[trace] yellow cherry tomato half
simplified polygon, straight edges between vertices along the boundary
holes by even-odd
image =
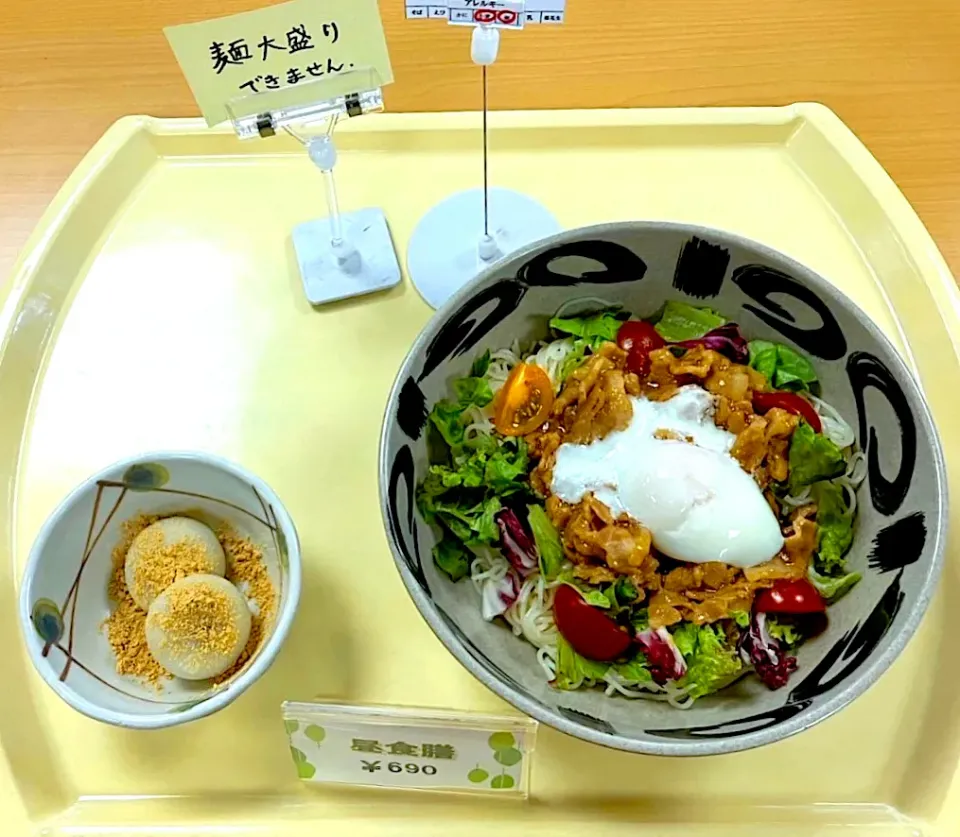
[[[535,364],[519,363],[512,371],[502,388],[498,391],[494,403],[494,425],[501,434],[509,436],[521,436],[532,432],[539,428],[548,418],[554,402],[553,386],[547,373],[543,368]]]

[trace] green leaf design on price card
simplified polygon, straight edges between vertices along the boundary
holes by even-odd
[[[516,741],[514,735],[509,732],[496,732],[490,736],[488,741],[490,748],[496,751],[515,747]]]
[[[285,729],[288,735],[291,735],[297,731],[299,727],[298,721],[294,720],[285,720],[284,723]]]
[[[500,790],[513,788],[515,784],[513,777],[505,773],[500,774],[502,775],[494,776],[489,785],[494,789]]]
[[[319,746],[326,736],[325,731],[322,727],[314,724],[310,724],[304,729],[304,735]]]
[[[523,757],[521,752],[513,747],[497,750],[494,754],[494,759],[500,764],[508,767],[516,765],[521,762]]]
[[[486,781],[489,777],[489,773],[478,765],[466,775],[469,781],[476,784],[480,784]]]
[[[299,778],[304,779],[312,779],[316,773],[316,769],[309,761],[304,753],[295,747],[291,747],[291,753],[296,766]]]

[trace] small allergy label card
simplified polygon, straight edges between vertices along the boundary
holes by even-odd
[[[394,81],[377,0],[293,0],[285,3],[231,16],[165,28],[165,33],[207,123],[212,126],[229,118],[227,104],[242,97],[303,86],[305,100],[320,101],[356,92],[357,78],[372,78],[378,88]],[[263,95],[264,111],[270,110],[269,96]]]
[[[450,792],[485,793],[524,798],[528,796],[530,763],[536,737],[537,722],[525,718],[479,715],[402,707],[374,707],[321,703],[284,703],[283,718],[295,769],[303,781]]]

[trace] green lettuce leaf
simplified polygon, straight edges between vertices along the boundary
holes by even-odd
[[[471,377],[478,378],[482,378],[486,375],[490,365],[491,359],[491,352],[488,350],[476,358],[473,363],[471,369]]]
[[[777,364],[772,383],[777,389],[800,390],[813,390],[819,383],[816,371],[811,363],[805,356],[786,346],[779,345],[777,351]]]
[[[699,630],[698,626],[688,622],[682,622],[672,633],[673,639],[684,658],[693,655],[696,649]]]
[[[494,454],[505,441],[511,441],[502,437],[496,437],[490,433],[477,433],[464,441],[463,450],[460,450],[453,454],[453,460],[458,461],[471,452],[480,452],[489,455]]]
[[[614,584],[614,596],[618,604],[623,605],[628,605],[636,601],[639,597],[639,592],[631,580],[625,576],[620,576]]]
[[[427,523],[440,523],[465,545],[472,546],[497,543],[499,539],[499,532],[493,516],[503,507],[499,498],[476,499],[476,492],[465,492],[436,495],[422,490],[417,493],[417,503],[421,514]]]
[[[588,341],[579,338],[572,341],[572,348],[564,357],[559,366],[557,373],[558,379],[556,383],[560,386],[572,372],[581,365],[584,360],[587,351],[590,347]]]
[[[636,633],[642,632],[650,627],[649,622],[649,617],[648,608],[640,608],[631,616],[631,623]]]
[[[528,522],[533,534],[539,555],[540,569],[545,579],[551,581],[557,577],[561,570],[565,559],[559,533],[542,506],[536,504],[528,505]]]
[[[789,487],[792,494],[806,486],[822,480],[829,480],[843,473],[846,467],[846,462],[839,447],[824,435],[816,433],[808,423],[802,420],[792,436],[789,454]]]
[[[766,627],[768,632],[771,637],[780,641],[785,644],[788,649],[793,649],[802,643],[804,637],[795,626],[787,622],[782,622],[778,620],[776,616],[768,615],[766,622]]]
[[[625,317],[615,312],[607,310],[586,316],[566,318],[552,318],[549,323],[550,327],[558,332],[569,334],[582,339],[592,348],[596,349],[605,342],[616,341],[617,333]]]
[[[469,571],[471,555],[458,540],[446,534],[441,541],[435,545],[432,552],[436,566],[455,582],[466,576]]]
[[[489,442],[481,443],[474,440],[459,449],[450,465],[432,465],[419,491],[433,496],[441,495],[458,488],[484,488],[502,497],[528,490],[524,481],[529,469],[529,457],[526,442],[521,438],[506,439],[499,443],[491,437],[482,435],[477,438],[486,438]]]
[[[680,301],[668,301],[664,307],[663,313],[655,328],[660,335],[668,342],[676,342],[698,338],[729,321],[726,317],[707,307],[696,307]]]
[[[457,403],[445,399],[436,402],[428,417],[447,444],[452,448],[460,446],[464,440],[465,425],[461,419],[464,409]]]
[[[604,609],[610,609],[614,604],[607,595],[602,591],[598,589],[585,588],[581,588],[581,592],[585,601],[592,606]]]
[[[749,365],[764,375],[775,389],[797,390],[813,390],[819,383],[816,372],[812,364],[804,355],[785,345],[763,340],[756,340],[748,343],[749,357]]]
[[[489,382],[483,377],[467,377],[459,379],[454,382],[454,388],[458,397],[458,405],[462,412],[471,406],[484,407],[493,400],[493,394]]]
[[[763,340],[748,341],[749,360],[748,365],[762,373],[772,385],[777,365],[777,344]]]
[[[829,577],[818,574],[811,566],[808,570],[808,578],[827,602],[832,604],[841,598],[861,580],[861,573],[853,572],[837,577]]]
[[[565,690],[574,690],[579,688],[586,679],[595,680],[601,680],[609,668],[609,664],[589,660],[576,653],[563,637],[558,635],[557,640],[557,654],[556,671],[554,683],[556,687]]]
[[[585,601],[595,607],[605,609],[610,609],[616,607],[616,601],[612,589],[612,584],[603,590],[575,577],[571,566],[565,565],[557,576],[557,580],[577,590]],[[609,596],[606,591],[610,592]]]
[[[530,468],[527,443],[522,438],[514,437],[501,442],[491,453],[481,450],[473,452],[467,461],[475,459],[483,461],[483,484],[490,490],[502,496],[528,490],[524,481]]]
[[[456,468],[444,465],[435,465],[430,467],[421,487],[422,492],[432,496],[440,495],[458,487],[471,488],[477,488],[483,485],[484,462],[479,458],[468,461],[461,467]]]
[[[430,421],[448,444],[447,463],[431,465],[416,492],[417,506],[425,522],[442,526],[445,535],[433,551],[436,565],[455,581],[467,573],[471,557],[468,548],[499,543],[500,535],[494,517],[502,507],[502,499],[509,496],[530,495],[527,479],[530,465],[527,443],[521,438],[502,438],[483,433],[474,434],[467,440],[465,432],[469,419],[463,414],[472,407],[485,407],[493,398],[487,377],[491,359],[489,350],[474,360],[470,375],[454,382],[457,400],[439,400],[430,412]]]
[[[740,628],[745,628],[749,627],[751,619],[749,612],[745,611],[731,611],[730,616]]]
[[[685,622],[672,632],[672,636],[687,664],[687,672],[678,684],[687,687],[691,697],[698,698],[714,692],[730,684],[743,670],[743,664],[734,647],[728,644],[725,634],[721,630],[710,625],[697,626],[692,623]]]
[[[817,571],[826,575],[842,574],[845,568],[844,556],[850,547],[853,537],[853,517],[850,513],[843,488],[835,483],[829,482],[820,482],[815,485],[812,492],[814,500],[817,504],[818,546],[814,561]]]
[[[438,402],[432,415],[435,423],[448,441],[457,441],[450,428],[459,428],[460,442],[450,447],[450,464],[436,464],[429,467],[426,477],[418,487],[416,497],[418,509],[426,522],[438,524],[466,547],[499,543],[499,530],[493,517],[502,507],[502,498],[530,492],[526,480],[530,464],[527,445],[522,438],[498,439],[488,434],[477,434],[469,440],[462,439],[463,428],[452,402]],[[434,560],[452,577],[458,574],[459,563],[455,561],[450,547],[443,547]],[[478,378],[468,378],[461,381],[482,380]]]
[[[613,668],[616,674],[623,680],[631,684],[640,684],[652,682],[653,678],[647,666],[646,660],[642,653],[637,655],[634,659],[625,663],[615,664]]]
[[[438,401],[430,412],[429,419],[449,446],[455,449],[464,443],[464,433],[467,422],[462,414],[472,406],[483,408],[492,401],[493,395],[490,385],[485,376],[490,366],[490,352],[487,351],[473,362],[471,369],[471,375],[454,381],[454,389],[457,395],[457,402],[446,399]]]

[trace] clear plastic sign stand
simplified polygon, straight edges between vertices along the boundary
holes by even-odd
[[[483,187],[452,195],[432,208],[419,222],[410,239],[407,255],[407,266],[412,282],[426,301],[436,309],[457,290],[484,269],[515,250],[559,231],[560,225],[551,213],[533,198],[506,188],[489,188],[487,68],[495,62],[498,54],[501,29],[522,29],[528,18],[524,3],[507,0],[442,0],[443,6],[425,6],[423,15],[407,1],[407,16],[445,19],[452,25],[472,26],[471,59],[481,67],[483,92]]]
[[[379,291],[395,286],[401,280],[401,270],[384,212],[378,207],[365,208],[344,214],[340,212],[334,173],[338,155],[333,133],[340,119],[356,117],[384,110],[382,91],[376,72],[368,67],[340,74],[337,79],[340,88],[352,91],[334,97],[310,101],[309,83],[266,94],[255,94],[234,99],[226,106],[236,133],[242,139],[273,136],[281,129],[302,144],[309,158],[321,172],[328,212],[327,217],[300,223],[291,233],[305,294],[310,303],[317,305]],[[329,81],[313,83],[315,91],[330,93]],[[318,123],[325,124],[325,129],[316,134],[313,129]],[[264,108],[265,96],[269,97],[270,108]]]

